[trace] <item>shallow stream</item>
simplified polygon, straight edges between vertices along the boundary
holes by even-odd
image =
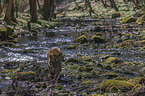
[[[130,28],[122,29],[120,28],[122,25],[120,20],[114,19],[87,19],[83,20],[77,19],[74,20],[70,19],[70,20],[71,21],[63,19],[62,18],[62,23],[55,26],[51,29],[41,29],[41,31],[36,35],[31,34],[27,34],[24,36],[20,36],[16,39],[20,42],[15,44],[16,48],[0,48],[0,65],[2,65],[7,62],[22,62],[34,60],[43,65],[46,66],[47,58],[47,53],[50,47],[56,46],[60,48],[65,56],[65,60],[66,60],[71,57],[75,57],[77,53],[78,54],[81,54],[87,56],[92,57],[97,61],[102,61],[101,56],[103,56],[108,55],[117,57],[123,60],[124,61],[128,61],[145,62],[145,52],[138,52],[139,49],[137,47],[135,48],[108,48],[103,48],[98,46],[100,46],[99,44],[89,43],[85,46],[80,45],[79,43],[76,49],[68,49],[66,48],[70,45],[74,45],[73,41],[84,32],[88,32],[88,36],[87,36],[90,40],[90,34],[93,34],[94,30],[96,26],[100,26],[102,32],[106,34],[105,38],[110,38],[110,34],[114,31],[126,32],[137,32],[142,29],[140,28]],[[4,78],[0,77],[0,89],[4,88],[4,86],[9,84],[9,81],[6,80],[9,78]],[[24,50],[27,49],[34,51],[31,53],[22,53],[23,49]],[[52,36],[46,36],[48,35],[44,32],[53,32],[56,34]],[[91,47],[94,45],[99,47],[95,48]],[[0,67],[1,70],[3,70],[3,67]],[[94,54],[98,54],[96,55],[94,57]],[[113,46],[116,43],[111,45]],[[104,45],[107,46],[107,45],[108,44]],[[115,38],[114,41],[115,42]]]

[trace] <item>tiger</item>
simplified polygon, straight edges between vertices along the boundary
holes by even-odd
[[[57,85],[58,80],[60,76],[62,70],[62,66],[61,66],[63,55],[62,56],[62,51],[57,47],[51,47],[48,52],[47,56],[48,62],[47,61],[48,66],[48,70],[49,72],[48,76],[52,78],[52,80],[56,81],[55,82],[55,85]]]

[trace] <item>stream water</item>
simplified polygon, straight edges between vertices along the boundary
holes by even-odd
[[[37,36],[35,35],[30,35],[22,36],[18,37],[18,41],[20,42],[15,45],[17,46],[21,46],[17,48],[10,48],[0,49],[0,61],[1,63],[15,61],[20,61],[20,62],[32,60],[37,59],[38,62],[46,62],[47,58],[47,51],[48,51],[50,47],[55,46],[59,47],[65,55],[69,55],[72,57],[77,54],[80,53],[83,55],[85,55],[89,56],[92,54],[106,54],[110,55],[115,52],[120,53],[119,58],[126,60],[133,61],[144,62],[144,57],[143,57],[145,53],[141,53],[136,50],[136,48],[131,50],[129,49],[110,48],[97,48],[98,52],[94,51],[91,46],[94,44],[90,44],[84,49],[83,47],[82,50],[80,45],[78,45],[77,49],[71,50],[67,49],[66,47],[72,44],[74,44],[73,42],[75,38],[76,38],[81,35],[82,32],[84,31],[88,31],[89,34],[93,34],[91,30],[92,30],[97,26],[99,26],[97,24],[103,28],[101,29],[109,30],[110,32],[115,30],[124,32],[130,29],[122,29],[118,28],[121,26],[120,20],[115,20],[107,19],[109,20],[104,19],[100,20],[96,19],[89,19],[87,22],[87,20],[80,22],[66,22],[62,25],[55,26],[53,29],[42,29],[42,31]],[[55,33],[55,35],[53,36],[45,36],[47,35],[42,33],[45,31],[51,31]],[[29,49],[33,51],[35,52],[33,53],[22,53],[19,51],[26,50],[24,49]],[[136,32],[140,29],[132,28],[131,30],[132,32]],[[110,34],[109,32],[105,31],[106,33],[104,34]],[[66,42],[68,44],[62,44],[62,42]],[[92,37],[87,37],[90,38]]]
[[[0,47],[0,65],[4,64],[6,62],[12,62],[16,61],[17,62],[21,62],[33,60],[37,60],[37,63],[44,64],[42,65],[46,66],[47,58],[47,53],[50,47],[56,46],[60,48],[65,56],[66,54],[65,60],[69,58],[69,57],[73,57],[77,55],[75,54],[81,54],[86,56],[93,57],[93,54],[99,54],[98,57],[94,57],[95,60],[101,61],[99,55],[103,54],[104,55],[108,55],[115,56],[125,61],[132,61],[141,62],[145,62],[145,52],[138,52],[138,48],[127,48],[123,49],[117,48],[100,48],[94,49],[93,50],[92,45],[98,46],[97,44],[91,43],[87,45],[89,46],[85,46],[85,48],[80,45],[75,49],[73,49],[71,50],[66,48],[69,47],[67,46],[75,44],[73,43],[74,39],[75,39],[82,34],[82,32],[86,31],[90,34],[94,33],[93,32],[92,30],[97,26],[101,26],[103,32],[109,35],[106,35],[106,39],[107,38],[111,35],[109,34],[114,31],[114,30],[122,32],[137,32],[142,29],[138,28],[124,29],[120,29],[120,26],[122,26],[120,20],[105,19],[98,20],[100,19],[88,19],[82,20],[76,19],[75,21],[71,20],[74,22],[68,21],[63,21],[65,22],[58,25],[51,29],[41,29],[41,32],[38,33],[38,35],[33,35],[27,34],[26,36],[22,36],[18,37],[18,41],[20,42],[15,45],[20,47],[16,48],[7,48],[1,49]],[[0,89],[4,88],[5,85],[9,84],[7,80],[6,82],[6,78],[0,78]],[[55,35],[53,36],[48,36],[43,32],[46,31],[50,31],[55,32]],[[29,49],[35,52],[32,53],[22,53],[20,52],[26,49]],[[120,55],[112,54],[114,53],[120,53]],[[62,42],[66,42],[66,44],[62,44]],[[88,34],[88,37],[90,40],[91,36],[90,38]],[[4,68],[0,67],[1,70]]]

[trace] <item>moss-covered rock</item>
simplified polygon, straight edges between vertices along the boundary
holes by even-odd
[[[71,58],[67,60],[66,60],[65,64],[75,64],[73,63],[78,64],[96,64],[97,62],[92,58],[85,56],[80,56],[76,58]]]
[[[121,45],[123,47],[127,47],[134,46],[134,40],[125,40],[127,41],[123,41]]]
[[[138,41],[139,44],[145,44],[145,40],[140,40],[142,41]]]
[[[91,67],[83,66],[79,68],[79,71],[83,72],[84,71],[89,72],[93,70],[93,68]]]
[[[91,39],[93,42],[98,43],[105,43],[107,40],[106,39],[96,35],[93,35]]]
[[[122,23],[125,23],[136,22],[137,19],[133,17],[128,17],[123,19],[122,18]]]
[[[70,45],[66,48],[69,49],[74,49],[78,46],[76,45]]]
[[[100,32],[98,32],[94,33],[98,36],[100,36],[104,35],[104,34]]]
[[[32,50],[26,49],[24,50],[22,50],[21,53],[36,53]]]
[[[3,73],[3,74],[13,72],[15,70],[4,69],[6,70],[0,72]]]
[[[76,59],[79,61],[89,62],[96,63],[96,62],[93,58],[85,56],[82,56]]]
[[[45,31],[44,34],[45,32],[46,36],[55,36],[56,32],[50,31]]]
[[[14,78],[18,80],[34,80],[34,79],[36,75],[36,73],[32,71],[29,71],[25,72],[19,72],[13,73],[11,74],[12,80]]]
[[[106,64],[110,64],[115,63],[116,64],[124,61],[122,61],[122,60],[116,57],[110,57],[107,59],[106,60],[104,63]]]
[[[134,77],[136,78],[132,78],[128,81],[133,83],[136,84],[144,84],[145,82],[145,77]]]
[[[145,46],[143,46],[139,51],[139,52],[144,51],[145,51]]]
[[[11,36],[14,31],[13,28],[12,28],[9,26],[0,25],[0,39],[5,40],[10,36]]]
[[[88,41],[87,37],[84,35],[81,36],[74,40],[74,43],[81,43],[82,44],[83,43],[87,43]]]
[[[118,12],[112,14],[112,19],[116,18],[121,17],[121,14]]]
[[[120,92],[118,91],[125,92],[130,91],[135,85],[129,82],[120,80],[105,80],[105,81],[101,83],[100,87],[103,92]]]
[[[105,72],[107,73],[103,73],[102,76],[108,79],[109,79],[115,78],[119,75],[113,72]]]
[[[80,83],[82,84],[79,85],[87,85],[97,83],[96,81],[90,80],[86,80]]]
[[[143,23],[144,21],[145,23],[145,14],[141,16],[136,20],[136,22],[138,25],[142,25]]]
[[[141,71],[145,72],[145,67],[143,67]]]

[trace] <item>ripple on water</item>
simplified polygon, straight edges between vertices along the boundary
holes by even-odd
[[[4,62],[11,61],[9,62],[16,61],[23,61],[21,62],[25,61],[29,61],[34,59],[34,58],[30,56],[24,55],[18,53],[8,52],[6,57],[2,58],[0,58],[0,62]]]

